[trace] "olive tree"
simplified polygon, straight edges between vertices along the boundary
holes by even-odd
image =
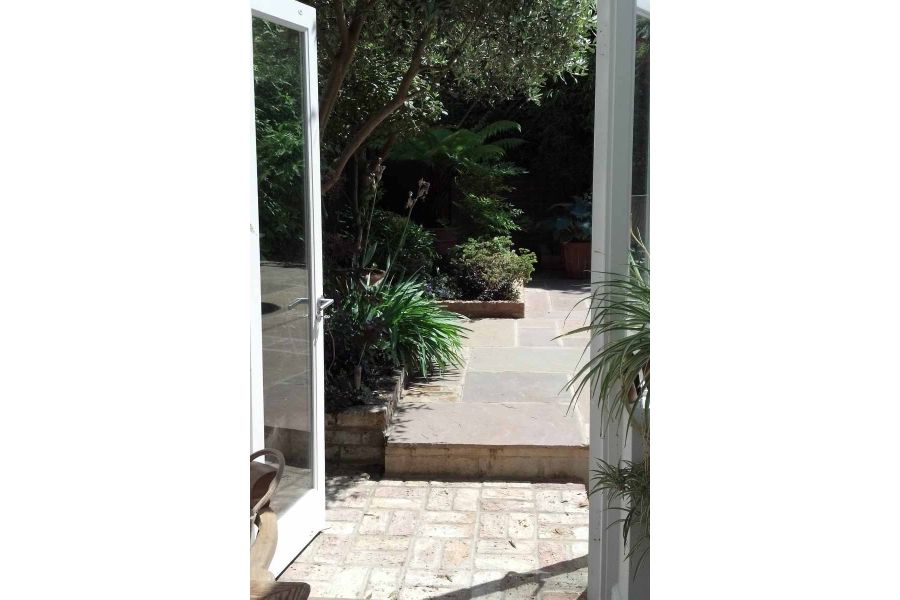
[[[317,3],[320,50],[320,107],[319,123],[323,141],[323,191],[328,192],[338,183],[350,159],[375,140],[383,157],[397,138],[436,122],[444,113],[440,92],[452,90],[456,96],[490,102],[522,94],[538,102],[547,77],[585,72],[595,1],[591,0],[322,0]]]

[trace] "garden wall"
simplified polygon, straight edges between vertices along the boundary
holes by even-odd
[[[377,392],[379,399],[378,403],[351,407],[337,412],[330,412],[325,414],[325,458],[328,467],[383,470],[385,462],[385,453],[386,431],[404,388],[405,374],[401,372],[389,379]]]

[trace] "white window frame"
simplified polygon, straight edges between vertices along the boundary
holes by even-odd
[[[595,96],[592,238],[592,270],[597,281],[603,272],[627,275],[630,248],[632,156],[633,144],[636,17],[638,13],[649,18],[649,1],[623,0],[597,0],[597,50]],[[589,516],[588,598],[595,600],[636,600],[649,598],[649,554],[637,579],[632,578],[631,561],[624,559],[621,524],[615,522],[621,515],[606,509],[606,501],[595,495],[590,503]],[[592,397],[590,407],[590,457],[592,469],[596,458],[615,464],[621,459],[638,460],[642,449],[633,444],[635,435],[626,435],[626,424],[621,422],[606,423],[596,397]],[[612,338],[607,335],[591,340],[591,358],[595,357]],[[649,189],[646,212],[649,220]]]

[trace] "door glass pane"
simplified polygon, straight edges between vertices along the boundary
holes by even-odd
[[[305,113],[302,34],[253,16],[255,98],[262,327],[263,387],[265,446],[282,450],[286,459],[285,473],[271,507],[280,515],[312,487],[312,437],[311,334],[310,289],[307,240],[306,180]]]

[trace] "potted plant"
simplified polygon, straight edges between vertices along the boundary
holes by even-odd
[[[576,399],[585,388],[595,398],[606,422],[625,422],[630,433],[639,437],[642,457],[633,461],[623,460],[613,464],[599,458],[591,474],[590,495],[599,494],[607,501],[603,510],[615,510],[621,513],[623,544],[626,558],[633,560],[633,571],[635,575],[649,552],[650,542],[650,300],[649,269],[646,265],[647,251],[639,239],[635,238],[638,251],[632,254],[629,273],[623,277],[601,272],[595,290],[586,301],[594,310],[589,324],[562,335],[575,335],[588,331],[591,338],[585,351],[599,342],[599,351],[575,375],[568,384]]]
[[[567,276],[571,278],[589,278],[591,243],[591,220],[592,210],[591,193],[573,198],[573,202],[557,204],[550,207],[555,213],[543,222],[544,227],[550,230],[555,240],[561,244],[564,267]]]

